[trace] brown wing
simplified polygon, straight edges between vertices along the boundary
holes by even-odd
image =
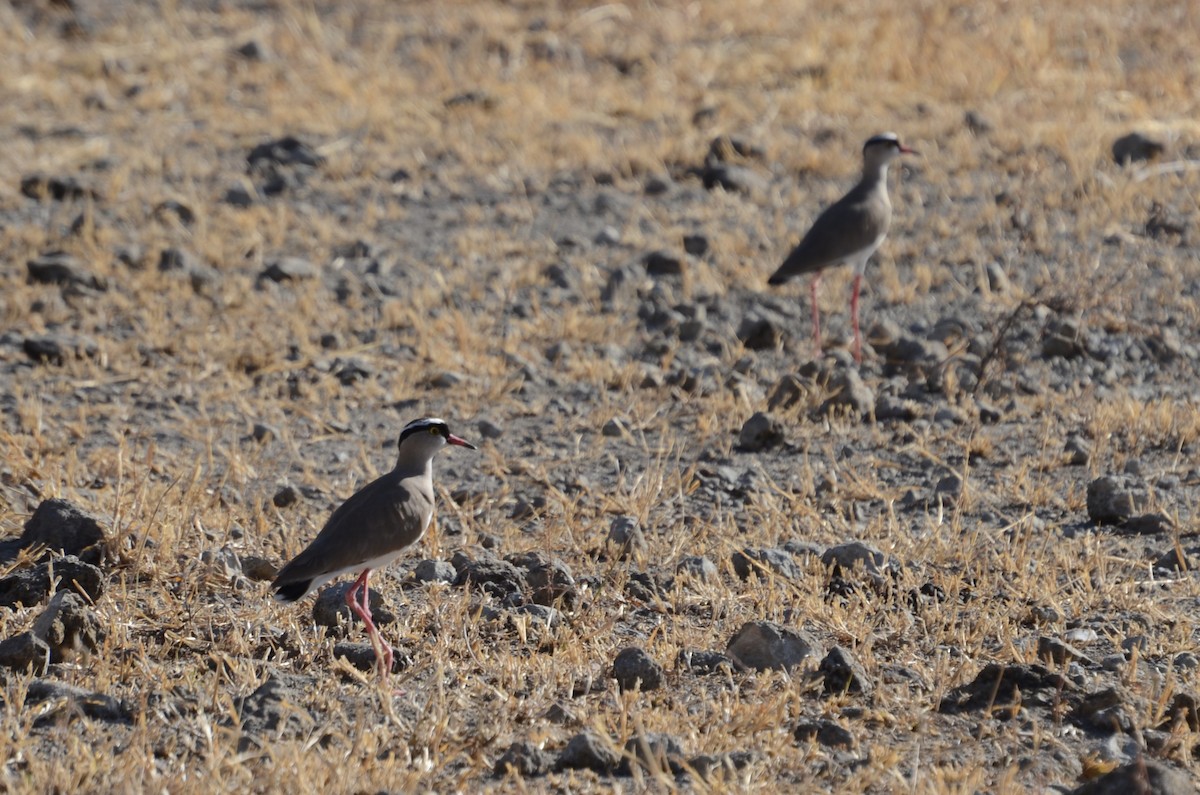
[[[295,558],[280,570],[273,586],[278,588],[289,583],[307,581],[334,572],[348,570],[361,563],[381,557],[415,543],[423,532],[432,512],[432,495],[423,494],[412,480],[402,480],[390,473],[359,490],[334,511],[316,538]]]
[[[890,206],[870,196],[857,188],[822,213],[798,245],[769,279],[769,284],[780,284],[795,276],[814,272],[839,263],[873,245],[886,233],[890,222]]]

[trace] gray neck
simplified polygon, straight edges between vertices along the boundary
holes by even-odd
[[[423,460],[402,456],[398,458],[394,471],[397,476],[401,478],[423,477],[430,480],[432,479],[432,457]]]

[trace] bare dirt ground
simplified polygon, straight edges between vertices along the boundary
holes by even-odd
[[[1060,792],[1192,792],[1200,781],[1198,459],[1200,88],[1196,17],[1183,2],[961,5],[947,2],[549,3],[236,2],[119,4],[23,0],[0,9],[0,535],[50,541],[73,559],[7,543],[0,615],[0,785],[7,791],[431,791]],[[381,628],[405,650],[391,690],[353,664],[362,629],[269,600],[272,568],[301,550],[340,501],[391,464],[398,429],[420,415],[440,416],[482,449],[445,451],[434,464],[440,506],[434,532],[374,584],[393,619]],[[869,268],[862,309],[869,345],[861,367],[847,356],[849,274],[835,269],[822,282],[826,354],[813,360],[805,282],[769,289],[765,280],[821,209],[855,182],[862,140],[886,129],[923,153],[892,167],[893,230]],[[26,523],[53,497],[94,517],[100,544],[76,550]],[[1114,162],[1113,142],[1136,130],[1161,145],[1155,159]]]

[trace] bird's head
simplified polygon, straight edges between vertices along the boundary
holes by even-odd
[[[463,446],[473,450],[477,449],[474,445],[451,433],[446,422],[438,418],[422,418],[409,422],[400,433],[398,444],[400,455],[404,457],[409,455],[430,457],[439,450],[447,445]]]
[[[864,143],[863,156],[868,168],[885,166],[901,154],[920,154],[914,150],[903,145],[896,134],[892,132],[884,132],[870,138]]]

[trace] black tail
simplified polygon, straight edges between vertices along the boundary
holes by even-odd
[[[788,281],[791,277],[782,275],[777,271],[768,279],[768,284],[772,286],[777,286],[783,284]]]
[[[278,584],[273,585],[275,592],[275,599],[282,602],[294,602],[303,597],[308,590],[312,580],[303,580],[303,581]]]

